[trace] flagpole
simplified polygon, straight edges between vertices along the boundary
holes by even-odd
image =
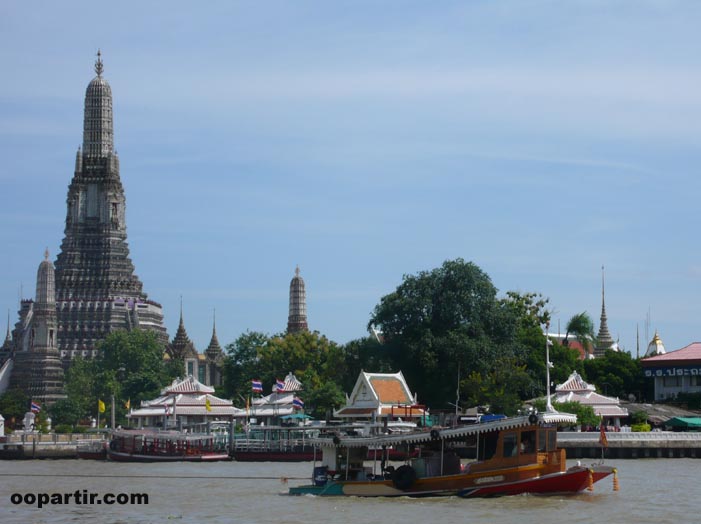
[[[546,322],[546,334],[545,338],[546,352],[546,412],[550,412],[554,411],[551,401],[550,390],[550,371],[549,348],[549,322]]]

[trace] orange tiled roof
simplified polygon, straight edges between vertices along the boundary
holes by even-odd
[[[370,383],[379,398],[380,403],[385,404],[409,404],[413,402],[412,398],[407,393],[399,379],[394,377],[370,377]]]

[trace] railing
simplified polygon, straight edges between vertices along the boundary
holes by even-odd
[[[235,439],[234,444],[234,451],[288,451],[304,445],[310,445],[309,440],[303,441],[302,439],[278,440],[248,439]]]
[[[701,441],[701,433],[687,432],[670,432],[663,431],[659,432],[607,432],[606,437],[609,442],[620,441],[644,441],[648,442],[667,441]],[[579,442],[583,441],[597,443],[600,438],[600,433],[598,432],[558,432],[558,441],[562,443],[571,442]]]
[[[81,433],[61,434],[51,433],[47,434],[33,433],[13,433],[6,436],[5,443],[35,443],[70,444],[80,444],[92,441],[99,441],[105,438],[105,434],[91,433]]]

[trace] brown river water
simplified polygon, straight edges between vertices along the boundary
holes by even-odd
[[[572,496],[518,496],[493,499],[461,499],[454,497],[423,499],[398,498],[372,499],[301,496],[293,497],[285,495],[287,486],[307,483],[312,470],[312,463],[285,463],[135,464],[73,460],[0,461],[0,523],[178,523],[229,522],[240,524],[360,524],[381,522],[390,524],[509,523],[596,523],[701,523],[701,459],[636,459],[605,462],[619,469],[620,491],[613,492],[611,477],[596,484],[594,491]],[[75,504],[74,495],[63,504],[48,504],[41,508],[24,502],[43,493],[47,497],[76,492],[96,493],[99,498],[111,495],[147,493],[149,504]],[[287,485],[280,480],[287,477]]]

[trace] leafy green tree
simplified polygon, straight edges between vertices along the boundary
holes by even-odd
[[[602,394],[626,399],[630,393],[639,397],[646,385],[642,368],[639,360],[634,359],[628,352],[607,350],[603,356],[597,358],[584,361],[584,375],[587,381],[597,386],[597,390]]]
[[[182,368],[174,369],[163,360],[164,349],[152,331],[136,330],[127,331],[116,331],[108,335],[98,346],[100,357],[96,360],[97,372],[96,376],[97,382],[96,393],[105,400],[113,394],[120,401],[119,405],[127,400],[138,405],[140,401],[156,397],[162,388],[173,380]]]
[[[342,349],[344,354],[345,368],[341,383],[343,391],[350,393],[361,371],[367,371],[381,373],[389,373],[397,371],[394,367],[390,353],[387,346],[382,344],[374,337],[365,337],[365,338],[353,340],[344,345]]]
[[[247,331],[238,337],[236,341],[226,346],[227,355],[225,358],[223,370],[224,394],[228,397],[239,401],[249,395],[251,391],[251,380],[261,378],[261,368],[258,355],[259,350],[267,344],[270,337],[264,333]]]
[[[421,402],[436,408],[446,408],[455,398],[456,382],[448,378],[460,368],[462,377],[476,371],[485,376],[515,357],[523,358],[523,349],[517,342],[517,319],[513,308],[496,298],[496,290],[487,274],[474,264],[458,259],[444,262],[442,266],[431,271],[423,271],[415,275],[405,275],[402,282],[395,291],[383,297],[371,316],[370,325],[381,329],[396,369],[401,369],[411,387],[417,390]]]
[[[6,424],[9,429],[13,426],[13,418],[15,424],[23,419],[25,413],[29,410],[30,400],[28,396],[20,389],[9,389],[0,396],[0,412],[6,420]]]
[[[74,398],[70,397],[69,398],[61,399],[55,402],[49,409],[52,419],[52,424],[56,427],[62,425],[75,426],[89,413],[85,406],[79,401]]]
[[[569,336],[572,335],[578,340],[587,353],[591,351],[592,343],[595,338],[593,321],[586,311],[573,315],[566,325],[566,335],[564,341],[564,345],[567,346],[569,341]]]
[[[333,410],[337,409],[345,403],[345,394],[335,382],[331,381],[320,382],[316,388],[304,392],[305,412],[316,418],[329,420],[332,416]]]
[[[461,382],[461,387],[467,396],[466,405],[474,405],[488,406],[490,412],[514,416],[523,405],[521,392],[530,386],[531,378],[524,366],[520,366],[512,362],[504,362],[503,366],[497,368],[485,375],[475,372],[471,373],[465,380]]]
[[[137,406],[140,401],[153,398],[182,371],[182,363],[175,361],[163,361],[164,349],[154,332],[136,329],[129,331],[116,331],[108,335],[98,346],[101,355],[94,360],[74,359],[66,374],[65,381],[66,401],[57,402],[52,411],[59,418],[61,423],[74,424],[80,419],[96,416],[98,399],[104,402],[109,413],[112,394],[115,398],[115,409],[117,420],[123,421],[127,410],[125,404],[128,400],[132,406]],[[105,418],[110,415],[102,414]]]
[[[266,384],[273,384],[276,378],[284,378],[289,372],[293,372],[303,383],[305,387],[316,386],[324,380],[333,379],[340,383],[344,373],[345,364],[341,347],[317,332],[302,331],[270,338],[265,346],[259,349],[259,361],[261,368],[261,377]]]

